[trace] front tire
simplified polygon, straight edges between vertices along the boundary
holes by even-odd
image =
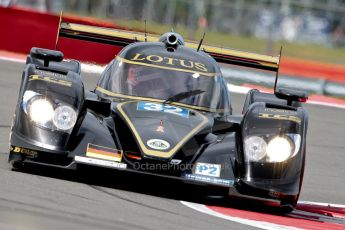
[[[12,170],[19,171],[19,170],[23,170],[24,166],[24,164],[23,160],[24,160],[22,155],[17,153],[9,153],[9,157],[8,161],[11,165],[12,166]]]
[[[24,163],[21,161],[13,161],[12,163],[11,161],[12,169],[10,170],[15,171],[22,171],[24,168]]]

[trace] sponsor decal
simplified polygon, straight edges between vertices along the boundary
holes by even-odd
[[[89,143],[87,147],[86,156],[89,157],[107,160],[119,162],[121,162],[122,158],[122,151],[110,148],[97,145]]]
[[[15,153],[23,154],[31,157],[36,157],[37,155],[37,151],[32,150],[20,147],[15,146],[11,146],[10,148],[10,152]]]
[[[275,191],[269,191],[269,196],[270,196],[274,198],[280,198],[282,194],[282,193]]]
[[[67,80],[68,78],[68,76],[66,75],[61,74],[53,72],[43,70],[35,69],[34,72],[37,76],[38,75],[46,76],[58,79],[63,79]]]
[[[78,163],[83,163],[91,165],[101,166],[120,169],[125,169],[127,168],[127,164],[123,163],[116,162],[93,158],[79,156],[75,156],[74,160]]]
[[[183,160],[177,159],[173,159],[169,162],[174,165],[179,165],[182,161]]]
[[[62,86],[70,87],[72,86],[72,82],[64,80],[52,78],[47,76],[34,75],[30,75],[32,76],[29,76],[29,81],[32,81],[37,80],[49,82],[55,84],[64,85]]]
[[[221,167],[221,165],[217,164],[213,164],[203,163],[197,162],[199,163],[196,163],[195,171],[194,173],[196,174],[208,176],[215,177],[220,177]]]
[[[196,71],[208,72],[208,70],[205,64],[204,63],[196,62],[189,60],[179,59],[170,57],[166,57],[157,55],[150,55],[138,53],[137,53],[129,60],[133,61],[147,63],[158,64],[162,64],[165,66],[170,66],[185,69],[198,70]]]
[[[206,183],[216,184],[220,185],[231,186],[234,184],[234,181],[232,180],[223,179],[219,178],[203,176],[201,175],[189,174],[185,174],[184,177],[187,180],[198,181]]]
[[[296,115],[297,113],[296,111],[290,110],[281,109],[269,108],[265,108],[264,110],[265,112],[276,113],[285,113],[292,114]]]
[[[164,133],[163,119],[162,121],[161,119],[160,124],[157,128],[156,131],[159,132]]]
[[[260,118],[267,119],[282,120],[286,120],[295,122],[299,124],[301,123],[301,118],[300,118],[296,116],[288,115],[272,114],[263,113],[259,113],[258,117]]]
[[[147,141],[147,144],[150,148],[158,150],[166,150],[170,148],[170,144],[167,141],[159,139],[151,139]]]
[[[137,110],[140,111],[146,111],[161,112],[168,113],[180,116],[186,118],[190,117],[189,116],[189,110],[184,108],[177,107],[169,105],[165,105],[158,103],[151,102],[147,102],[140,101],[137,105]]]

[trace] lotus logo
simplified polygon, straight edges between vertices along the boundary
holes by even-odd
[[[170,148],[170,144],[166,141],[159,139],[151,139],[147,141],[147,144],[150,148],[158,150],[165,150],[169,148]]]

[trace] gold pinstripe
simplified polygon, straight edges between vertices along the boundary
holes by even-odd
[[[155,102],[159,102],[161,103],[165,101],[162,99],[149,98],[145,97],[135,96],[128,95],[117,93],[112,92],[103,88],[99,86],[98,86],[94,89],[108,96],[114,97],[125,98],[125,99],[142,100]],[[212,109],[205,107],[195,106],[177,102],[172,102],[168,104],[170,104],[174,105],[181,106],[192,109],[201,110],[207,112],[214,112],[223,113],[228,111],[229,110],[219,109]]]
[[[175,145],[172,149],[167,152],[152,150],[148,149],[144,143],[143,142],[138,132],[130,119],[127,115],[123,110],[122,105],[126,104],[131,102],[123,102],[125,103],[120,103],[116,106],[118,110],[125,120],[130,127],[132,131],[138,142],[138,143],[145,155],[164,158],[169,158],[175,154],[177,150],[195,134],[199,131],[207,124],[208,120],[205,116],[200,113],[196,112],[197,113],[201,116],[203,120],[193,129]]]

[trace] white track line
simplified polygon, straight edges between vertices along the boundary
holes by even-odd
[[[249,90],[253,89],[253,88],[241,86],[234,85],[232,84],[228,84],[228,88],[230,92],[240,94],[247,94]],[[324,106],[328,107],[332,107],[336,108],[345,109],[345,105],[338,104],[334,103],[311,100],[308,100],[307,103],[310,104]]]
[[[102,73],[105,67],[103,66],[87,63],[81,63],[81,70],[84,72],[89,73],[93,73],[98,74]],[[14,58],[2,56],[0,56],[0,60],[4,61],[8,61],[18,63],[24,63],[27,61],[24,59],[18,58]]]
[[[182,204],[190,208],[203,213],[220,218],[228,220],[242,224],[249,226],[255,227],[268,230],[296,230],[300,230],[300,228],[298,228],[287,226],[275,224],[267,222],[250,220],[242,218],[229,216],[219,213],[207,208],[205,205],[194,203],[184,201],[180,201]]]
[[[81,68],[82,72],[89,73],[97,74],[101,74],[106,66],[102,66],[88,63],[81,63]],[[230,84],[228,84],[228,88],[230,92],[240,94],[247,94],[248,91],[252,89],[253,88],[246,87]],[[307,103],[309,104],[318,105],[343,109],[345,109],[345,105],[344,105],[333,103],[318,101],[309,100]],[[8,61],[12,62],[21,63],[25,63],[25,60],[20,58],[15,58],[0,56],[0,60]]]
[[[222,214],[217,212],[210,209],[206,206],[202,204],[192,203],[193,202],[180,201],[182,204],[190,208],[200,212],[206,214],[220,218],[236,222],[242,224],[246,225],[263,229],[300,229],[295,227],[282,225],[261,221],[256,221],[242,218],[238,217],[234,217]],[[305,201],[300,201],[297,203],[302,204],[316,205],[328,207],[345,208],[345,205],[334,204],[328,203],[313,202]],[[318,215],[319,214],[312,214],[318,216],[326,222],[328,223],[327,218],[331,218],[330,217]],[[301,213],[305,213],[303,211],[297,210],[296,209],[295,214]],[[293,212],[290,216],[294,216],[298,218],[301,218],[297,215],[296,214],[295,216]],[[311,213],[305,212],[309,215]]]
[[[98,74],[101,74],[105,68],[105,66],[101,66],[93,64],[86,63],[82,63],[81,66],[81,68],[82,72]]]
[[[299,201],[298,204],[301,204],[316,205],[330,207],[340,208],[344,208],[345,210],[345,205],[337,204],[327,203],[317,202],[303,201]]]
[[[0,60],[13,62],[20,63],[25,63],[25,60],[23,59],[16,58],[12,58],[8,57],[0,56]]]
[[[332,107],[341,109],[345,109],[345,105],[338,104],[325,102],[318,101],[314,101],[313,100],[306,102],[309,104],[324,106],[328,107]]]

